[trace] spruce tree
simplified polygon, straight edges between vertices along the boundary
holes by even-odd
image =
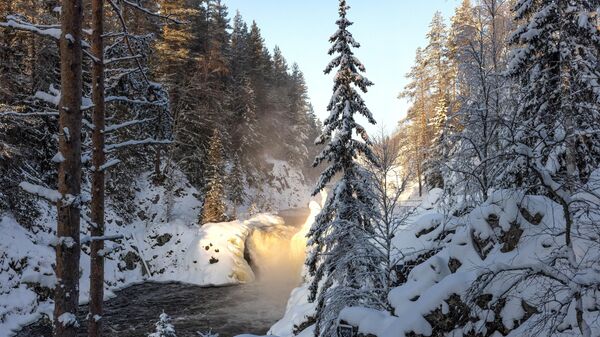
[[[267,76],[270,61],[267,56],[264,39],[262,37],[260,29],[257,24],[253,21],[248,35],[249,77],[252,82],[255,92],[257,105],[261,108],[266,106]]]
[[[308,91],[303,73],[299,68],[298,64],[294,63],[291,68],[290,85],[287,99],[288,103],[288,112],[286,117],[285,115],[286,123],[291,128],[285,137],[285,141],[288,148],[287,158],[288,162],[298,165],[307,160],[308,150],[306,146],[310,126],[309,121],[310,105],[308,95]]]
[[[239,11],[237,11],[232,21],[232,30],[230,40],[230,54],[231,58],[230,63],[231,72],[233,76],[247,76],[249,59],[249,36],[248,27]]]
[[[176,337],[176,332],[174,327],[171,322],[171,318],[167,314],[163,312],[160,316],[158,321],[155,325],[156,329],[154,333],[149,334],[148,337]]]
[[[223,148],[219,131],[215,129],[210,141],[210,147],[208,155],[209,162],[207,171],[208,175],[208,182],[201,219],[201,224],[220,222],[226,221],[226,209],[223,201],[224,195],[223,179],[224,173]]]
[[[431,141],[430,129],[428,128],[429,122],[429,113],[432,108],[429,92],[431,85],[431,78],[428,72],[425,53],[421,47],[416,50],[415,63],[411,70],[406,76],[411,80],[399,97],[409,99],[412,104],[407,113],[407,132],[407,152],[410,152],[410,157],[414,159],[406,162],[406,168],[415,173],[418,183],[419,196],[423,196],[423,174],[424,170],[423,166],[427,153],[426,153]]]
[[[365,92],[373,83],[361,74],[366,69],[354,55],[352,49],[361,46],[354,39],[347,28],[352,24],[346,17],[349,7],[344,0],[339,1],[339,18],[336,23],[339,29],[329,40],[333,45],[329,51],[330,55],[338,54],[325,69],[326,75],[338,67],[334,81],[333,95],[328,106],[329,116],[325,121],[323,134],[317,139],[317,144],[325,144],[325,148],[315,160],[314,166],[326,161],[329,165],[322,174],[313,195],[325,189],[335,176],[339,175],[340,179],[334,183],[331,194],[308,234],[309,244],[312,248],[306,262],[311,278],[309,300],[316,303],[316,321],[315,336],[330,337],[337,335],[338,317],[340,311],[347,306],[379,307],[381,303],[378,291],[382,283],[381,262],[369,238],[372,234],[372,227],[369,221],[372,217],[373,204],[372,193],[366,179],[364,169],[357,161],[359,156],[368,162],[375,162],[366,131],[356,120],[356,115],[362,115],[370,124],[375,124],[375,120],[359,94],[359,90]],[[362,140],[353,138],[355,132]]]
[[[280,86],[285,85],[288,78],[288,66],[287,61],[283,55],[281,49],[277,46],[275,46],[273,52],[273,78],[276,86]]]
[[[245,190],[245,182],[243,170],[242,165],[240,161],[239,155],[236,153],[233,160],[233,165],[232,170],[229,176],[228,182],[229,190],[229,198],[233,203],[235,207],[243,205],[246,200],[247,196]]]

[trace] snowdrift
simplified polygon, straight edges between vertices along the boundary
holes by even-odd
[[[388,293],[388,300],[393,309],[392,313],[363,308],[345,308],[339,319],[356,327],[361,334],[382,337],[448,336],[508,336],[515,337],[527,334],[539,336],[580,336],[575,316],[572,278],[596,282],[600,279],[594,267],[580,270],[591,270],[584,275],[572,274],[558,266],[549,269],[545,264],[558,254],[564,244],[565,223],[561,206],[542,196],[530,196],[510,190],[497,191],[483,204],[463,216],[444,215],[437,203],[442,191],[434,190],[425,198],[408,224],[397,233],[393,243],[403,254],[402,262],[396,267],[398,284]],[[283,337],[311,335],[314,306],[306,301],[308,289],[304,286],[293,291],[284,318],[272,327],[271,333]],[[597,266],[598,248],[587,243],[599,234],[590,230],[577,233],[573,243],[576,261],[586,266]],[[588,293],[583,300],[584,317],[590,324],[591,336],[600,336],[600,323],[595,295]],[[590,218],[597,222],[598,216],[591,214]]]

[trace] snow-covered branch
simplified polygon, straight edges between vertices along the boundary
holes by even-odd
[[[105,148],[105,152],[108,152],[125,147],[131,146],[148,145],[167,145],[172,143],[172,141],[168,140],[159,140],[148,138],[149,139],[141,140],[131,140],[120,143],[107,145]]]
[[[144,7],[138,3],[134,3],[133,1],[127,0],[123,0],[123,1],[126,5],[147,15],[167,20],[173,22],[171,23],[179,24],[183,24],[187,22],[180,21],[170,16],[163,15],[157,12],[154,12]]]
[[[35,185],[27,182],[21,182],[19,185],[22,189],[29,193],[37,196],[47,200],[51,202],[55,203],[63,198],[62,194],[56,190],[49,189],[45,187],[39,185]]]
[[[59,25],[39,25],[28,22],[23,20],[15,15],[9,15],[6,22],[0,22],[0,27],[10,28],[23,31],[31,32],[35,34],[52,38],[56,40],[59,40],[61,36],[61,30]]]
[[[134,55],[132,56],[118,57],[110,59],[105,60],[104,63],[105,65],[109,65],[109,64],[121,62],[126,61],[135,60],[143,57],[141,56],[143,55]]]
[[[164,106],[168,103],[165,101],[160,101],[152,102],[154,101],[141,100],[131,99],[124,96],[108,96],[105,100],[106,103],[115,102],[119,102],[132,104],[147,105],[160,106]]]
[[[125,238],[124,235],[107,235],[105,236],[88,236],[81,238],[81,244],[92,243],[90,242],[99,241],[114,241],[121,240]]]
[[[104,129],[104,133],[108,133],[112,132],[131,126],[145,123],[154,120],[154,118],[147,118],[149,119],[133,120],[109,126]]]
[[[113,159],[108,161],[104,164],[97,170],[101,171],[105,171],[114,166],[115,166],[122,162],[121,161],[117,159]],[[92,170],[96,170],[95,166]]]
[[[57,89],[50,85],[50,92],[38,91],[34,94],[34,98],[38,99],[51,105],[55,107],[59,106],[61,98],[61,91]],[[92,100],[88,97],[82,97],[82,101],[81,110],[87,110],[93,108]]]
[[[9,116],[25,118],[26,117],[33,117],[48,116],[55,117],[60,116],[58,112],[47,111],[41,112],[32,112],[24,113],[13,111],[8,111],[4,112],[0,112],[0,117]]]

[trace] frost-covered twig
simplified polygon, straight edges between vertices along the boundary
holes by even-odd
[[[180,21],[170,16],[163,15],[157,12],[154,12],[144,7],[138,3],[133,3],[132,1],[128,0],[123,0],[123,3],[147,15],[167,20],[171,21],[173,23],[178,24],[182,24],[187,22]]]
[[[6,116],[17,117],[25,118],[26,117],[43,117],[48,116],[52,117],[56,117],[60,114],[57,112],[48,111],[40,112],[26,112],[28,113],[22,112],[11,111],[8,111],[4,112],[0,112],[0,116],[2,117]]]
[[[83,237],[81,240],[81,244],[92,243],[90,242],[97,241],[114,241],[121,240],[125,238],[124,235],[108,235],[104,236],[97,236],[99,237],[89,236]]]
[[[130,146],[147,145],[167,145],[172,143],[171,141],[167,140],[159,140],[153,139],[147,138],[149,139],[141,140],[131,140],[120,143],[107,145],[105,148],[105,152],[109,152],[113,150],[121,148]]]

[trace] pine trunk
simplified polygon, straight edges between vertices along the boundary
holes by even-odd
[[[158,181],[162,182],[161,165],[161,153],[160,148],[158,145],[155,149],[155,154],[154,171],[155,178],[158,183]],[[158,140],[160,134],[161,137],[162,136],[161,132],[162,120],[162,115],[160,112],[158,115],[158,119],[156,129],[156,136]]]
[[[105,129],[105,113],[103,39],[103,12],[104,0],[92,0],[92,53],[96,59],[93,63],[92,72],[92,97],[94,105],[92,120],[95,127],[92,134],[92,159],[94,170],[92,176],[91,225],[91,237],[100,237],[104,235],[105,174],[102,167],[105,163],[105,138],[103,130]],[[101,253],[104,247],[104,240],[92,240],[90,254],[91,263],[90,284],[89,323],[88,329],[89,337],[101,337],[104,273],[104,257]]]
[[[419,197],[421,197],[423,196],[422,179],[421,160],[419,159],[417,163],[417,171],[418,183]]]
[[[57,222],[57,231],[58,243],[56,247],[56,272],[57,282],[55,290],[54,327],[54,337],[76,337],[78,324],[72,319],[77,312],[79,295],[80,223],[81,154],[81,135],[82,113],[81,109],[82,95],[82,49],[81,45],[82,25],[82,0],[62,0],[61,23],[62,35],[60,40],[61,72],[61,88],[62,92],[59,110],[59,150],[64,158],[59,167],[58,180],[58,188],[63,198],[57,202],[58,217]]]
[[[158,181],[162,181],[161,172],[160,165],[161,167],[161,154],[159,149],[157,148],[155,153],[154,168],[154,174],[157,180]]]

